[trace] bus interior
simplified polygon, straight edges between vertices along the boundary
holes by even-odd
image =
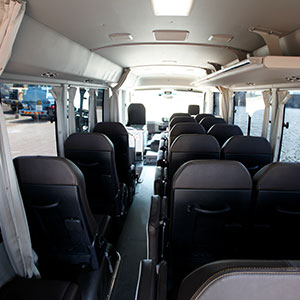
[[[0,300],[49,299],[54,300],[265,300],[300,299],[300,251],[296,230],[300,225],[300,79],[300,3],[296,0],[112,0],[51,0],[0,0]]]

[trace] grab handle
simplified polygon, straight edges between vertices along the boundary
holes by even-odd
[[[187,209],[188,212],[192,212],[193,211],[197,213],[213,215],[216,214],[223,214],[227,213],[232,209],[228,206],[225,207],[225,208],[217,210],[204,209],[200,207],[194,206],[190,205],[192,206],[188,206]]]

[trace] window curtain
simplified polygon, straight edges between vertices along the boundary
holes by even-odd
[[[12,49],[16,36],[24,15],[25,11],[25,2],[21,1],[11,0],[0,0],[0,76],[1,76],[6,66],[6,65],[10,58]]]
[[[74,101],[77,90],[77,88],[75,87],[70,87],[69,90],[69,101],[68,116],[69,134],[70,135],[76,132],[76,127],[75,114]]]
[[[66,136],[67,134],[66,129],[64,125],[65,120],[64,113],[63,92],[63,86],[54,86],[50,91],[54,98],[56,102],[56,106],[57,124],[56,122],[57,130],[57,142],[58,154],[60,157],[64,157],[64,141],[66,140]]]
[[[128,68],[124,69],[124,70],[118,83],[115,87],[111,88],[112,94],[112,95],[110,98],[110,121],[115,122],[119,122],[120,118],[119,113],[119,91],[121,87],[125,81],[130,72],[130,69]]]
[[[281,137],[282,133],[282,125],[284,114],[284,107],[286,103],[287,103],[291,96],[289,95],[287,90],[279,90],[281,91],[277,91],[277,99],[276,104],[272,109],[276,109],[274,122],[271,124],[272,128],[270,140],[271,146],[273,150],[273,161],[278,161],[279,158],[280,142]]]
[[[269,123],[270,112],[271,100],[271,92],[268,90],[262,92],[264,104],[265,106],[263,119],[262,130],[261,136],[267,138]]]
[[[89,132],[92,132],[96,124],[97,113],[96,112],[96,93],[95,89],[89,89],[89,116],[88,120]]]
[[[233,93],[230,89],[219,86],[218,89],[221,93],[221,114],[224,119],[228,124],[232,124],[233,120]]]
[[[34,263],[34,258],[28,225],[15,171],[12,160],[10,148],[2,107],[0,105],[0,189],[0,222],[1,230],[6,251],[8,255],[11,264],[16,274],[22,277],[30,278],[34,276],[39,277],[39,273]]]

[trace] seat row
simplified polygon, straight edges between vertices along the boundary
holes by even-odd
[[[212,159],[235,160],[241,162],[248,170],[252,176],[260,169],[272,161],[272,150],[269,142],[264,137],[240,136],[234,136],[228,139],[221,149],[215,137],[210,135],[198,134],[182,134],[176,138],[170,147],[164,162],[161,166],[157,166],[154,185],[154,192],[160,196],[167,195],[174,174],[181,165],[190,160],[201,159]]]
[[[173,177],[170,198],[153,196],[148,225],[148,256],[155,265],[162,260],[166,260],[168,264],[168,275],[171,289],[175,288],[184,277],[196,268],[209,262],[225,259],[299,259],[300,250],[295,237],[296,231],[300,224],[300,188],[298,181],[300,174],[300,163],[272,163],[262,168],[252,179],[248,171],[241,163],[234,161],[204,160],[195,160],[186,163],[180,167]]]

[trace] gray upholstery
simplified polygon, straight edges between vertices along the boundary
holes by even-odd
[[[243,133],[239,126],[235,125],[223,124],[214,124],[207,132],[207,134],[214,136],[218,141],[220,145],[221,148],[223,145],[230,137],[235,136],[241,136],[244,134]]]
[[[299,183],[300,173],[300,163],[271,163],[257,172],[253,179],[256,198],[256,203],[254,211],[254,229],[253,238],[259,243],[260,247],[257,247],[255,252],[262,258],[269,257],[279,259],[295,259],[299,258],[300,247],[298,242],[295,238],[295,233],[300,224],[300,187]]]
[[[187,123],[183,122],[185,123],[178,123],[174,125],[170,131],[169,136],[169,147],[171,146],[176,137],[177,137],[182,134],[205,134],[206,132],[203,126],[199,124],[195,123]]]
[[[212,114],[201,113],[203,114],[197,114],[195,117],[195,119],[199,124],[201,120],[206,117],[216,117]]]
[[[114,216],[122,214],[123,210],[123,198],[116,168],[114,147],[111,141],[104,135],[100,133],[74,133],[68,137],[65,143],[65,156],[76,164],[81,170],[85,177],[88,200],[93,213],[102,213]]]
[[[171,130],[175,124],[180,123],[188,122],[189,123],[196,123],[195,119],[193,117],[189,116],[183,116],[179,117],[174,117],[169,123],[169,131],[171,131]]]
[[[239,299],[248,300],[280,300],[284,299],[295,300],[299,298],[300,288],[299,282],[300,278],[300,271],[299,262],[287,261],[249,261],[230,260],[211,263],[199,268],[187,276],[182,282],[179,289],[177,300],[241,300]]]
[[[188,108],[188,113],[191,115],[195,115],[199,114],[200,108],[200,106],[198,105],[189,105]]]
[[[208,132],[208,131],[213,125],[218,124],[226,124],[225,120],[223,118],[209,117],[204,117],[199,123],[204,127],[207,132]]]
[[[221,158],[228,160],[235,160],[239,161],[244,165],[245,165],[252,176],[260,169],[267,164],[271,163],[272,159],[272,151],[270,143],[266,139],[262,137],[246,136],[233,136],[226,141],[221,150]]]

